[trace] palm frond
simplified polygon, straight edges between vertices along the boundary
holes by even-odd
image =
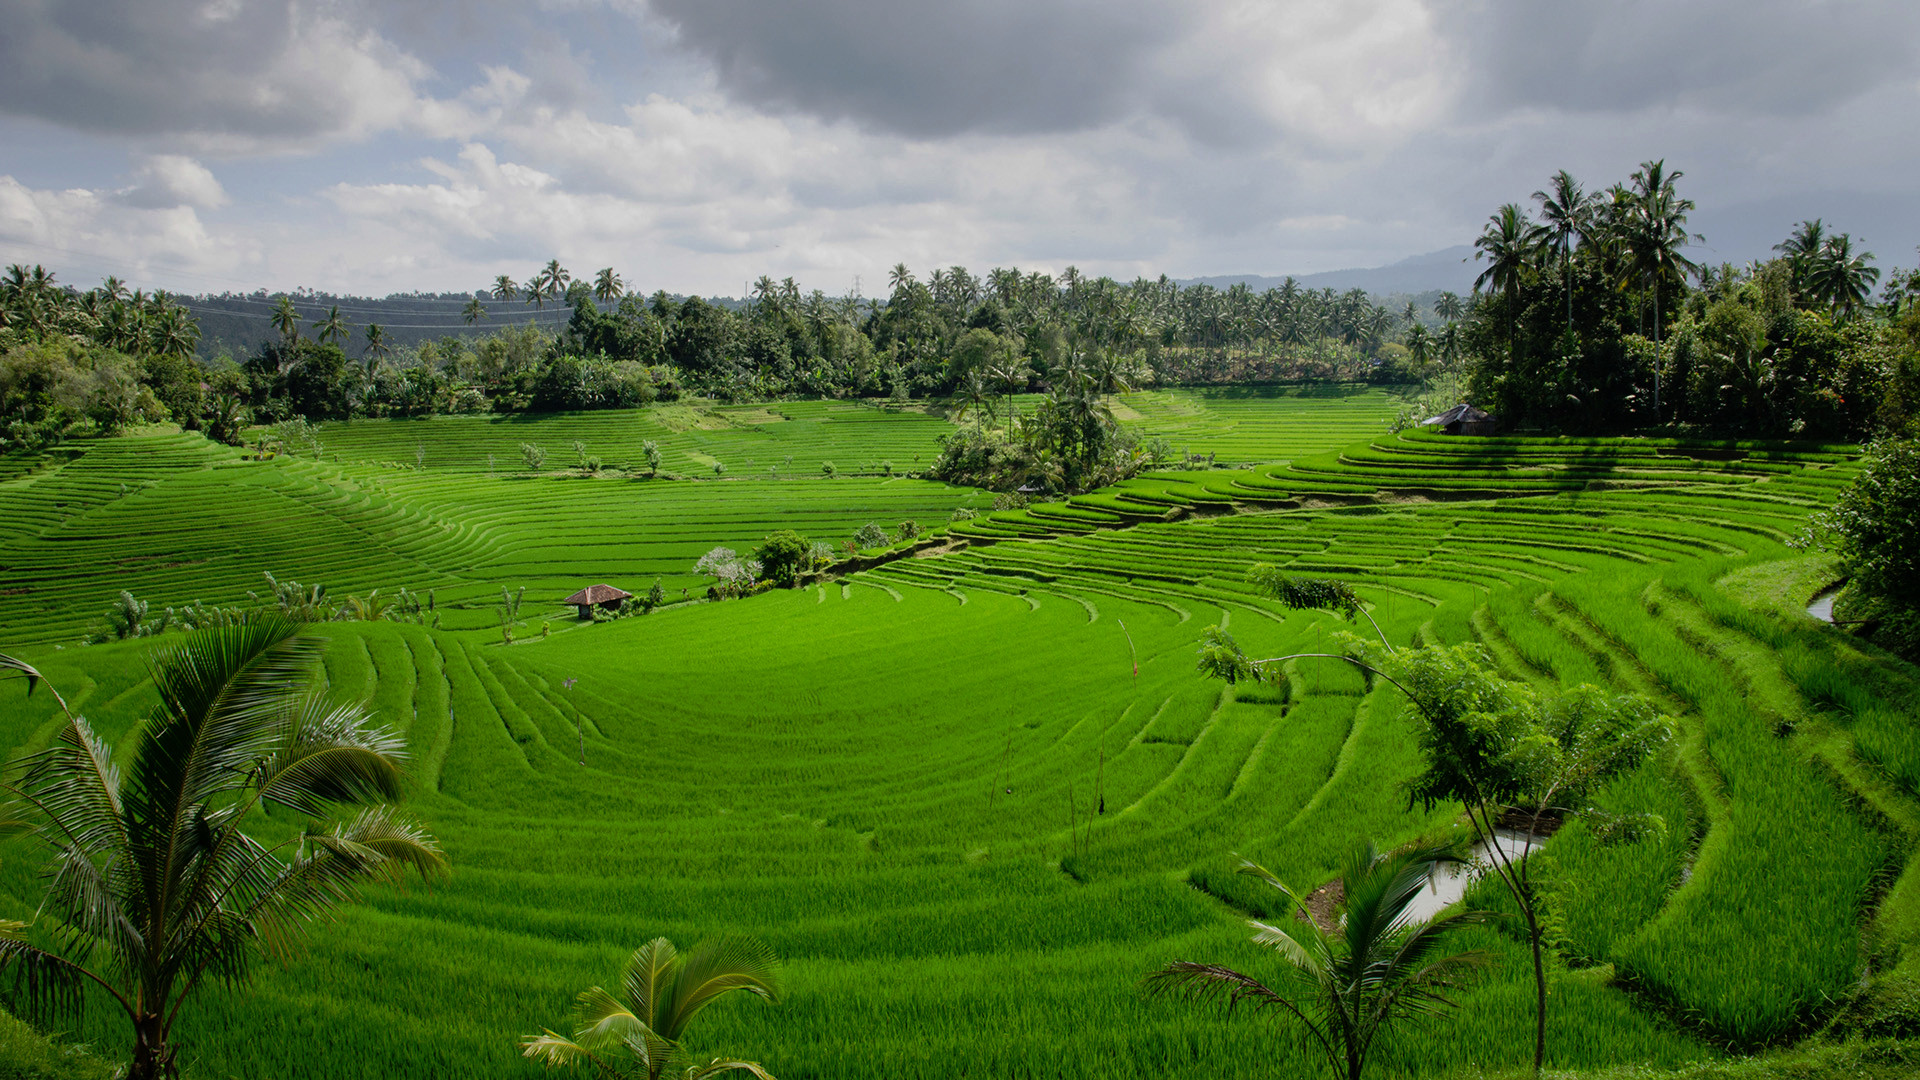
[[[5,654],[0,654],[0,672],[11,672],[27,681],[27,693],[29,698],[45,677],[33,667],[25,662]],[[71,711],[66,702],[49,684],[49,692],[53,694],[62,711],[71,717]]]
[[[107,944],[116,957],[132,960],[144,954],[144,939],[139,929],[127,916],[120,903],[117,891],[107,872],[84,851],[74,846],[57,848],[51,863],[45,904],[56,912],[62,924],[62,934],[69,938],[91,939]]]
[[[11,920],[0,920],[0,970],[11,972],[12,980],[6,991],[6,1002],[9,1008],[35,1018],[46,1018],[75,1015],[81,1005],[85,983],[90,980],[87,972],[56,954],[22,940],[19,936],[26,924]]]
[[[734,991],[745,991],[769,1001],[778,1001],[782,973],[780,961],[772,949],[758,940],[737,936],[727,936],[702,942],[686,955],[673,982],[672,1002],[659,1010],[660,1034],[677,1041],[693,1017],[719,997]]]
[[[564,1067],[597,1060],[588,1049],[549,1030],[538,1036],[525,1038],[521,1044],[523,1057],[540,1061],[550,1068]]]
[[[629,1007],[648,1022],[650,1029],[661,1030],[662,999],[670,993],[669,986],[678,968],[678,953],[672,942],[663,937],[658,937],[639,947],[630,958],[623,976],[623,987]]]
[[[577,995],[574,1011],[575,1024],[574,1039],[583,1045],[598,1049],[625,1044],[630,1037],[652,1033],[643,1019],[635,1015],[626,1004],[601,987],[593,986]]]
[[[149,666],[162,703],[145,725],[141,748],[129,778],[141,818],[160,828],[178,829],[189,806],[205,803],[246,783],[278,720],[302,694],[320,655],[319,643],[300,635],[297,624],[274,618],[195,633],[153,655]]]
[[[121,794],[121,775],[105,742],[97,737],[83,717],[73,717],[57,731],[49,748],[14,762],[11,789],[44,818],[43,836],[57,844],[54,834],[63,834],[67,841],[87,852],[125,858],[129,851]]]
[[[744,1071],[761,1080],[776,1080],[760,1063],[740,1060],[715,1058],[703,1066],[689,1066],[684,1073],[684,1080],[705,1080],[729,1071]]]
[[[256,921],[261,944],[271,953],[283,956],[290,954],[306,925],[340,903],[357,898],[360,887],[369,881],[392,881],[413,868],[429,878],[444,873],[447,865],[442,849],[416,825],[387,806],[368,808],[351,822],[324,833],[306,834],[307,850],[283,866],[265,887],[258,889],[244,914]]]
[[[1175,961],[1148,975],[1146,985],[1150,993],[1181,993],[1198,999],[1226,998],[1230,1009],[1245,1001],[1261,1007],[1280,1009],[1290,1014],[1303,1024],[1325,1053],[1333,1055],[1333,1045],[1324,1026],[1286,995],[1267,986],[1256,978],[1223,965],[1184,961]]]
[[[1254,943],[1272,947],[1290,964],[1316,979],[1326,972],[1326,949],[1323,932],[1308,919],[1294,927],[1272,925],[1249,919],[1249,925],[1255,928]],[[1307,941],[1300,940],[1302,934],[1309,936]]]
[[[336,705],[308,695],[284,718],[258,766],[258,799],[312,816],[323,815],[328,803],[355,803],[400,797],[405,740],[374,723],[365,705]]]

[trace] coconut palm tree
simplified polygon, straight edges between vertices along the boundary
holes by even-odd
[[[523,1055],[554,1067],[586,1063],[605,1075],[619,1075],[607,1056],[622,1053],[631,1057],[648,1080],[659,1080],[677,1067],[683,1080],[700,1080],[736,1069],[766,1080],[773,1079],[758,1062],[716,1058],[704,1065],[688,1062],[682,1044],[688,1027],[700,1011],[731,992],[742,991],[773,1003],[779,1000],[782,965],[769,947],[750,938],[727,937],[701,943],[683,957],[667,938],[657,938],[636,950],[625,967],[618,995],[595,985],[577,995],[574,1013],[574,1033],[570,1038],[551,1031],[521,1040]]]
[[[1812,262],[1811,279],[1814,294],[1831,305],[1843,321],[1866,302],[1874,285],[1880,277],[1880,271],[1871,265],[1874,258],[1872,252],[1855,252],[1850,234],[1840,233],[1826,239]]]
[[[1456,321],[1461,318],[1465,311],[1465,306],[1461,298],[1450,290],[1441,293],[1435,304],[1435,314],[1444,321]]]
[[[556,258],[549,261],[537,277],[546,298],[550,300],[557,300],[564,295],[573,279],[571,274],[563,268]]]
[[[376,323],[370,323],[365,329],[365,341],[364,358],[369,379],[375,373],[381,360],[392,351],[384,327]]]
[[[1667,173],[1663,160],[1643,163],[1630,177],[1633,189],[1624,239],[1632,271],[1652,294],[1655,343],[1661,341],[1661,288],[1681,283],[1698,268],[1679,251],[1698,236],[1686,232],[1685,225],[1694,203],[1677,195],[1674,184],[1684,174],[1677,170]],[[1654,407],[1656,423],[1661,415],[1661,363],[1656,359],[1654,367],[1655,380]]]
[[[508,275],[503,274],[496,277],[492,293],[493,297],[499,302],[511,302],[518,295],[519,287],[515,281]]]
[[[1527,272],[1532,268],[1540,248],[1541,232],[1518,204],[1510,203],[1501,207],[1490,219],[1482,235],[1475,242],[1476,258],[1488,261],[1488,267],[1477,276],[1474,289],[1502,293],[1510,300],[1517,300]]]
[[[610,266],[597,271],[593,288],[594,298],[603,303],[612,303],[624,295],[624,283],[618,274]]]
[[[1464,970],[1481,959],[1475,953],[1445,953],[1440,937],[1454,927],[1485,920],[1484,912],[1462,912],[1432,920],[1406,918],[1406,909],[1427,885],[1434,866],[1460,860],[1450,848],[1433,847],[1382,855],[1369,843],[1351,850],[1340,873],[1345,902],[1338,926],[1324,929],[1316,922],[1306,900],[1265,869],[1249,862],[1240,868],[1282,892],[1297,916],[1266,923],[1251,920],[1255,943],[1272,947],[1286,965],[1287,982],[1271,987],[1249,975],[1222,965],[1177,960],[1149,976],[1148,986],[1155,991],[1185,991],[1200,997],[1226,997],[1231,1005],[1245,1003],[1284,1011],[1305,1027],[1314,1047],[1320,1050],[1334,1076],[1359,1080],[1376,1037],[1398,1020],[1438,1015],[1454,1005],[1445,994]]]
[[[1774,246],[1773,250],[1782,254],[1788,261],[1795,291],[1802,294],[1811,294],[1814,268],[1825,245],[1825,233],[1823,220],[1816,218],[1798,223],[1786,241]]]
[[[158,355],[174,357],[186,357],[192,354],[200,341],[201,333],[196,320],[182,306],[168,305],[160,315],[151,325],[151,350]],[[1878,271],[1872,271],[1876,279]]]
[[[1535,192],[1532,197],[1540,203],[1542,216],[1542,236],[1550,250],[1555,251],[1563,272],[1563,282],[1566,295],[1566,324],[1570,331],[1572,326],[1571,252],[1574,240],[1588,232],[1590,199],[1576,179],[1563,168],[1553,176],[1548,190]]]
[[[332,343],[336,345],[345,340],[348,334],[348,323],[342,316],[336,304],[330,307],[324,319],[316,320],[311,326],[318,331],[316,337],[322,343]]]
[[[118,754],[56,695],[63,718],[46,749],[11,763],[6,785],[16,799],[10,811],[52,849],[42,910],[57,920],[53,933],[29,935],[21,922],[0,924],[0,965],[12,969],[29,1006],[77,1005],[85,987],[97,987],[124,1011],[134,1031],[130,1080],[178,1075],[171,1033],[183,1007],[207,981],[239,986],[257,952],[288,959],[306,930],[336,904],[353,899],[363,881],[395,880],[409,868],[429,876],[444,872],[446,860],[432,837],[387,805],[369,805],[350,820],[322,826],[337,805],[382,803],[402,792],[403,741],[374,722],[364,706],[332,703],[314,691],[321,645],[290,620],[270,619],[195,633],[154,655],[151,670],[159,701],[137,735]],[[315,822],[275,845],[255,839],[245,823],[270,806]],[[0,671],[26,677],[31,692],[41,675],[24,663],[0,655]]]
[[[1527,274],[1531,272],[1540,248],[1541,232],[1518,204],[1510,203],[1501,207],[1490,219],[1483,233],[1475,242],[1476,258],[1487,260],[1488,266],[1476,279],[1473,285],[1475,291],[1499,292],[1508,300],[1509,342],[1510,353],[1516,353],[1520,316],[1518,301]]]
[[[283,343],[289,345],[299,338],[299,315],[289,297],[282,295],[277,300],[275,307],[270,316],[271,325],[282,334]]]
[[[963,421],[970,415],[983,408],[987,409],[991,419],[991,405],[995,395],[978,370],[968,372],[959,382],[955,391],[955,406],[952,411],[956,423]]]
[[[486,308],[478,297],[469,300],[462,312],[465,323],[470,326],[479,321],[488,317],[488,313]]]

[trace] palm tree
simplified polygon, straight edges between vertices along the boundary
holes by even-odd
[[[318,331],[317,338],[320,342],[338,344],[344,340],[348,333],[348,324],[339,311],[337,305],[332,305],[329,309],[324,319],[316,320],[311,326]]]
[[[1026,388],[1029,374],[1027,366],[1015,357],[1007,357],[1003,361],[988,368],[987,375],[1000,387],[1007,399],[1009,407],[1008,421],[1011,432],[1015,418],[1015,394]]]
[[[1625,239],[1632,270],[1652,293],[1655,344],[1661,341],[1660,293],[1663,286],[1678,284],[1698,268],[1680,252],[1681,247],[1698,238],[1684,230],[1688,215],[1695,203],[1676,194],[1675,183],[1684,174],[1677,170],[1667,173],[1662,160],[1645,163],[1629,177],[1634,186]],[[1656,357],[1654,405],[1656,423],[1661,413],[1661,363]]]
[[[1490,219],[1482,235],[1475,242],[1476,258],[1486,260],[1489,265],[1474,281],[1474,289],[1502,293],[1508,301],[1509,337],[1510,354],[1516,352],[1519,321],[1518,301],[1526,274],[1530,272],[1539,249],[1541,232],[1518,204],[1510,203],[1501,207]]]
[[[994,394],[978,370],[968,372],[957,385],[955,393],[956,406],[953,410],[953,416],[956,423],[964,420],[973,413],[982,408],[988,408],[991,418],[991,404]]]
[[[196,633],[154,655],[151,671],[160,701],[118,763],[113,749],[55,695],[65,717],[47,749],[11,763],[7,786],[17,799],[13,809],[52,850],[44,909],[58,921],[53,946],[31,943],[19,922],[0,925],[0,964],[13,969],[29,1003],[42,1007],[77,1003],[84,987],[95,985],[124,1010],[135,1036],[129,1080],[178,1075],[171,1033],[184,1006],[207,979],[234,986],[242,981],[257,951],[286,960],[308,927],[368,881],[395,880],[408,869],[437,876],[447,864],[435,840],[387,805],[369,805],[349,821],[306,828],[270,847],[244,827],[254,812],[272,808],[323,821],[335,805],[380,803],[401,794],[402,739],[375,724],[364,706],[330,703],[313,692],[322,645],[290,621],[272,619]],[[30,693],[41,676],[20,661],[0,656],[0,669],[27,678]]]
[[[619,299],[624,293],[624,283],[618,274],[610,266],[597,271],[593,288],[595,298],[603,303],[611,303]]]
[[[734,991],[743,991],[773,1003],[779,1000],[782,965],[769,947],[752,939],[732,937],[704,942],[682,957],[664,936],[636,949],[623,972],[620,995],[594,985],[577,996],[574,1013],[575,1027],[571,1039],[551,1031],[522,1040],[523,1055],[554,1067],[587,1062],[606,1075],[618,1075],[604,1055],[623,1051],[634,1059],[649,1080],[658,1080],[686,1059],[682,1045],[688,1025],[708,1005]],[[700,1080],[737,1069],[765,1080],[773,1079],[758,1062],[715,1058],[704,1066],[686,1062],[681,1075],[686,1080]]]
[[[1444,321],[1457,321],[1464,314],[1465,306],[1461,298],[1450,290],[1441,293],[1435,304],[1435,314]]]
[[[1825,245],[1825,234],[1823,220],[1816,218],[1797,223],[1787,240],[1773,248],[1788,260],[1795,291],[1802,294],[1811,294],[1814,268]]]
[[[568,285],[572,282],[572,275],[560,265],[557,259],[551,259],[537,277],[547,298],[551,300],[557,300],[566,293]]]
[[[384,327],[376,323],[370,323],[365,330],[366,341],[364,355],[369,378],[376,371],[380,360],[392,351]]]
[[[282,295],[277,300],[276,305],[270,316],[270,322],[282,336],[284,344],[290,345],[299,338],[299,315],[289,297]]]
[[[1572,327],[1571,251],[1574,240],[1588,230],[1589,198],[1577,180],[1563,168],[1552,177],[1549,191],[1535,191],[1532,197],[1540,203],[1542,215],[1542,235],[1550,249],[1556,253],[1563,271],[1567,310],[1566,317],[1568,330]]]
[[[493,297],[499,302],[510,302],[518,295],[519,287],[510,276],[503,274],[496,277],[492,293]]]
[[[1866,302],[1874,285],[1880,277],[1880,271],[1871,265],[1874,257],[1871,252],[1855,252],[1850,234],[1840,233],[1826,239],[1813,262],[1810,276],[1814,294],[1829,303],[1844,321]]]
[[[478,297],[470,299],[463,310],[463,317],[466,324],[470,326],[479,320],[488,318],[488,313],[486,308]]]
[[[1509,300],[1517,300],[1520,290],[1538,252],[1541,236],[1539,228],[1529,220],[1523,208],[1513,202],[1501,207],[1490,219],[1482,235],[1475,241],[1476,259],[1484,259],[1489,265],[1474,281],[1475,290],[1504,293]]]
[[[161,356],[186,357],[192,354],[200,341],[201,335],[197,322],[184,307],[169,305],[153,326],[153,351]]]
[[[1407,331],[1404,342],[1416,366],[1423,373],[1431,357],[1435,340],[1422,324],[1415,323]]]
[[[1221,965],[1178,960],[1148,977],[1154,991],[1184,990],[1200,997],[1224,995],[1232,1006],[1244,1002],[1285,1011],[1303,1025],[1335,1076],[1359,1080],[1376,1037],[1396,1020],[1435,1016],[1454,1005],[1444,994],[1464,968],[1480,960],[1475,953],[1443,953],[1439,937],[1456,926],[1484,921],[1484,912],[1462,912],[1432,920],[1406,918],[1406,909],[1427,885],[1434,866],[1459,860],[1450,848],[1438,847],[1381,855],[1368,843],[1350,852],[1340,874],[1345,905],[1339,926],[1330,931],[1317,924],[1305,899],[1265,869],[1248,862],[1241,869],[1281,891],[1300,918],[1285,918],[1271,924],[1251,920],[1255,943],[1272,947],[1285,963],[1289,986],[1269,987],[1253,977]]]

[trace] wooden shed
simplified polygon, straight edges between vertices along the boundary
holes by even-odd
[[[564,603],[577,606],[580,618],[584,620],[592,618],[592,610],[595,606],[612,607],[631,597],[631,593],[606,584],[597,584],[586,587],[565,599]]]
[[[1445,435],[1491,435],[1496,433],[1497,420],[1493,415],[1463,402],[1437,416],[1422,421],[1420,426],[1438,426]]]

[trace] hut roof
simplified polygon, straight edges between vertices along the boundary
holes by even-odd
[[[630,598],[632,594],[612,586],[604,584],[595,584],[579,591],[566,599],[563,603],[573,605],[601,604]]]
[[[1461,421],[1470,422],[1492,419],[1491,414],[1468,404],[1462,403],[1434,417],[1429,418],[1421,422],[1421,426],[1446,425]]]

